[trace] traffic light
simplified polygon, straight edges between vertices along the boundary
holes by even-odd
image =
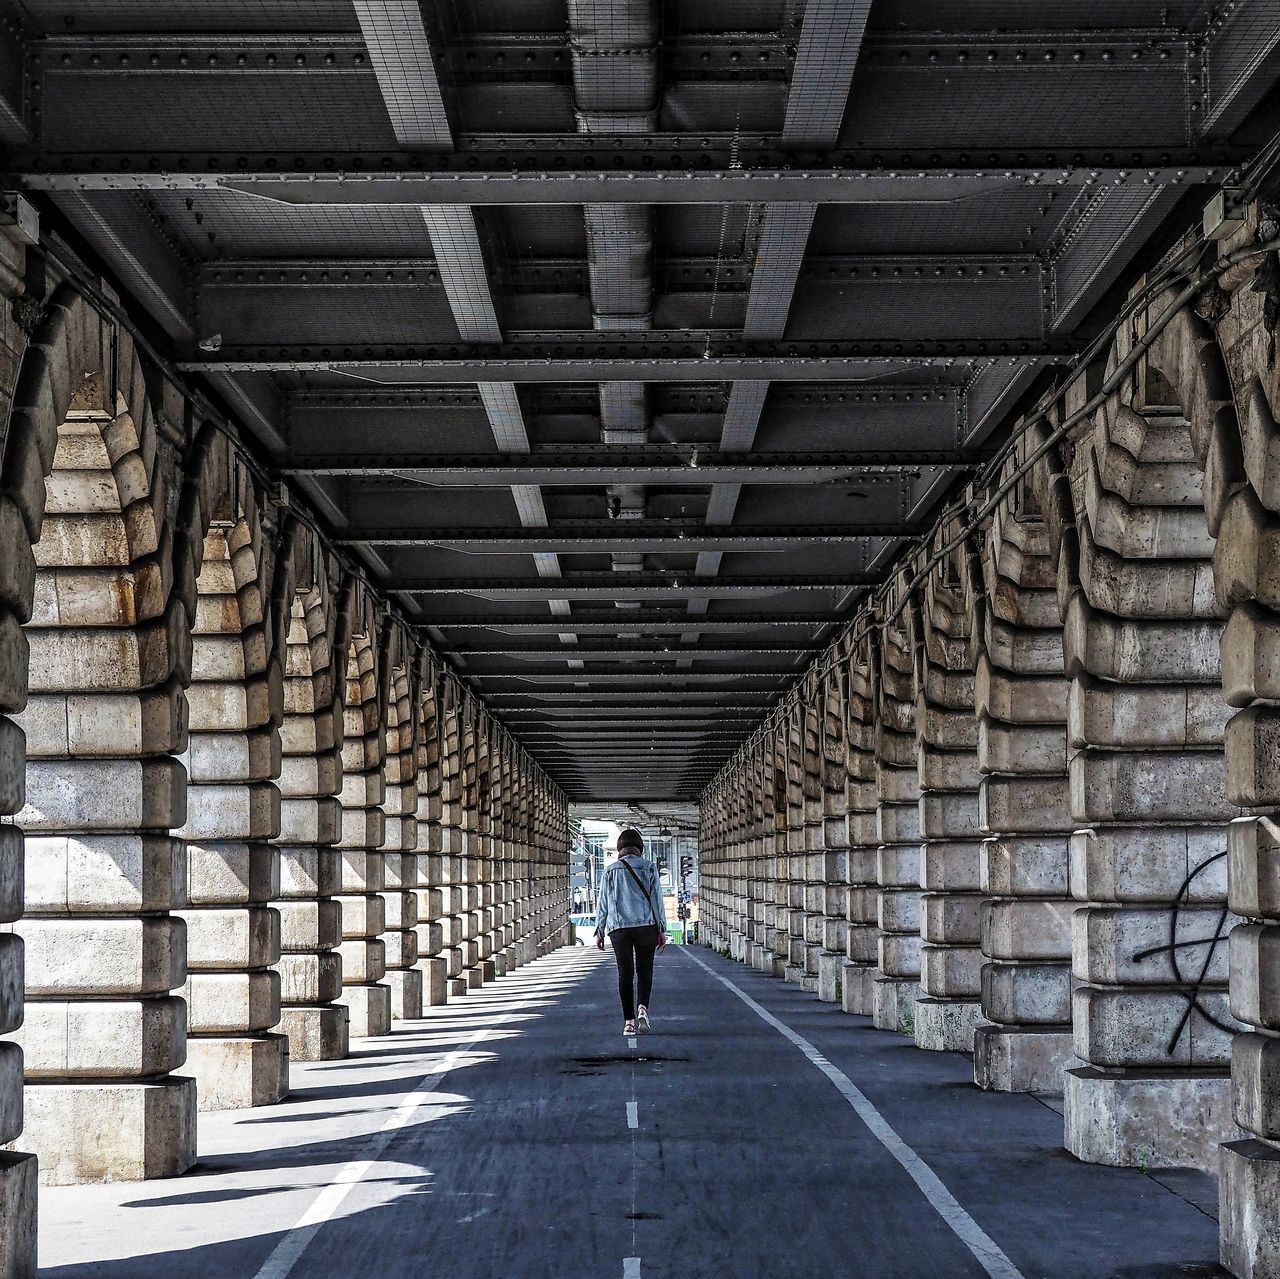
[[[692,856],[682,856],[680,860],[680,872],[682,877],[686,877],[693,873],[693,860]]]

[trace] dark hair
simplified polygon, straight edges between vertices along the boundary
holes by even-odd
[[[616,850],[620,853],[627,848],[632,848],[643,853],[644,843],[641,834],[633,828],[627,828],[620,832],[616,842]]]

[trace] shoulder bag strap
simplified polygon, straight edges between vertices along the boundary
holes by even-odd
[[[662,932],[662,927],[658,919],[657,913],[654,907],[650,891],[646,889],[635,870],[628,864],[624,855],[618,860],[640,889],[650,910],[654,925]]]

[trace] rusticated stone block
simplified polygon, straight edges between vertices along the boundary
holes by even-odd
[[[27,1079],[122,1078],[163,1075],[183,1064],[186,1053],[186,1014],[184,1002],[176,996],[138,1000],[114,999],[108,1001],[27,999],[24,1023],[11,1037],[24,1051]]]
[[[165,994],[183,984],[186,968],[186,935],[181,919],[169,916],[134,918],[23,918],[11,926],[25,945],[27,994],[31,996],[65,997],[70,995],[135,997],[152,994]]]
[[[1230,1086],[1226,1074],[1200,1075],[1154,1069],[1138,1074],[1110,1075],[1090,1067],[1070,1068],[1064,1074],[1064,1107],[1067,1149],[1082,1161],[1114,1166],[1195,1167],[1212,1175],[1218,1168],[1218,1143],[1236,1136],[1230,1116]]]
[[[26,1088],[23,1144],[38,1155],[41,1181],[50,1185],[173,1177],[186,1172],[196,1161],[196,1085],[193,1078],[172,1077],[148,1082],[99,1082],[43,1084]]]
[[[1223,901],[1226,894],[1226,859],[1213,860],[1222,852],[1226,834],[1222,826],[1153,825],[1132,827],[1116,827],[1074,832],[1070,841],[1072,895],[1079,901],[1100,901],[1169,903],[1181,892],[1188,904]]]
[[[185,871],[182,846],[165,835],[116,834],[27,836],[25,842],[25,873],[27,910],[46,914],[156,912],[182,905],[185,899]]]
[[[1038,836],[1010,834],[984,840],[982,845],[980,890],[993,895],[1040,897],[1065,896],[1069,888],[1069,840],[1067,836]]]
[[[167,832],[185,821],[186,775],[180,762],[169,757],[143,760],[107,760],[29,761],[27,769],[27,803],[15,820],[29,832],[37,833],[67,829],[94,831],[154,830]]]
[[[1178,1065],[1224,1069],[1229,1063],[1231,1034],[1206,1021],[1197,1010],[1185,1017],[1188,999],[1181,991],[1162,989],[1110,989],[1082,985],[1073,991],[1073,1026],[1076,1055],[1095,1065],[1110,1068],[1135,1067],[1157,1069]],[[1236,1027],[1227,1007],[1226,993],[1201,989],[1197,1003],[1223,1025]]]
[[[1022,898],[1011,899],[984,900],[981,922],[982,949],[990,958],[1005,960],[1067,960],[1071,952],[1071,921],[1078,904],[1067,900]]]

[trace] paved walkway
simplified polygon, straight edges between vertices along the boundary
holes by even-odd
[[[1035,1098],[984,1095],[970,1085],[970,1063],[958,1055],[921,1053],[903,1040],[701,949],[670,949],[658,962],[654,1033],[632,1043],[621,1036],[611,959],[582,949],[560,951],[383,1039],[361,1042],[349,1062],[295,1066],[290,1101],[273,1109],[200,1116],[200,1165],[184,1178],[163,1182],[41,1190],[41,1275],[56,1279],[408,1279],[439,1275],[454,1279],[846,1279],[1155,1279],[1215,1275],[1217,1223],[1193,1202],[1208,1180],[1084,1166],[1061,1150],[1061,1118]]]

